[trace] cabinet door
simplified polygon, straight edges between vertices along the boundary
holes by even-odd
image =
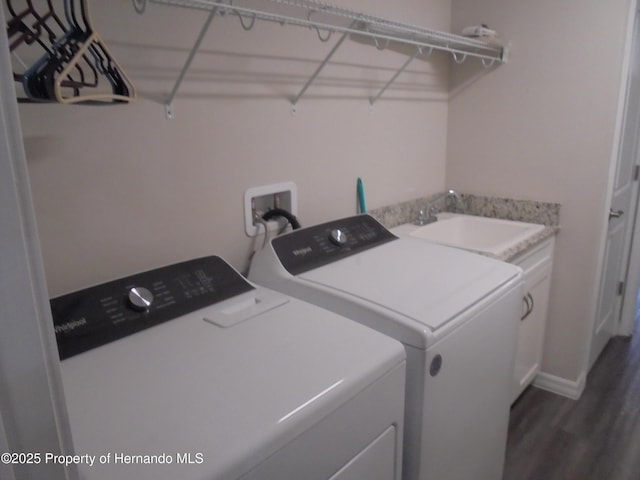
[[[518,340],[518,347],[514,372],[513,400],[515,400],[534,379],[540,368],[542,357],[550,285],[552,265],[551,257],[539,264],[530,271],[525,271],[525,295],[530,294],[529,307],[529,313],[521,320]]]

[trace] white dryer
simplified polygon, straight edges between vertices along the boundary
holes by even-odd
[[[80,480],[146,479],[217,480],[327,480],[400,480],[405,378],[405,352],[400,343],[326,310],[250,284],[219,257],[205,257],[127,277],[53,299],[51,303],[61,360],[62,377]]]
[[[253,281],[348,317],[402,342],[407,352],[407,386],[405,415],[404,476],[405,480],[501,480],[508,424],[512,375],[522,297],[522,272],[518,267],[460,250],[406,238],[397,238],[369,215],[359,215],[295,231],[275,238],[254,256],[249,277]]]

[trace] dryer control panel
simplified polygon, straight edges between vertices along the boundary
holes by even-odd
[[[288,272],[295,275],[333,262],[396,239],[398,238],[390,232],[374,218],[365,214],[361,214],[294,231],[288,234],[273,239],[272,246],[281,263]]]
[[[209,256],[148,271],[54,298],[50,302],[53,316],[55,333],[61,360],[138,332],[253,289],[249,283],[220,257]]]

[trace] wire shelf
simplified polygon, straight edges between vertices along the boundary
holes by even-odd
[[[503,46],[463,36],[430,29],[406,23],[397,22],[316,0],[132,0],[135,8],[140,13],[144,12],[148,3],[161,4],[208,11],[209,16],[169,99],[167,112],[170,117],[170,106],[187,69],[214,16],[232,15],[238,17],[244,30],[251,30],[256,20],[315,29],[320,40],[326,42],[336,33],[343,35],[301,91],[292,101],[294,107],[303,94],[332,56],[345,38],[351,35],[368,37],[379,50],[389,46],[392,42],[416,47],[416,51],[377,96],[370,99],[371,106],[414,58],[424,53],[429,54],[434,50],[448,52],[456,63],[461,63],[469,57],[480,59],[485,67],[490,67],[496,62],[505,63],[507,59],[507,49]]]

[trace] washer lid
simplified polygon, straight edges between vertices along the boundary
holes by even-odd
[[[466,251],[407,238],[401,238],[301,274],[296,277],[333,290],[338,295],[348,294],[357,302],[367,302],[375,309],[393,313],[397,321],[403,329],[409,328],[424,336],[426,331],[435,332],[473,305],[521,274],[519,267]],[[403,338],[400,334],[385,332],[397,338]],[[421,346],[425,342],[414,342]]]
[[[320,308],[259,288],[66,359],[60,364],[74,444],[78,455],[111,455],[108,464],[80,465],[80,477],[92,480],[121,478],[150,479],[166,478],[195,479],[238,478],[317,423],[378,378],[403,362],[405,354],[401,344],[372,330]],[[129,456],[135,463],[115,463],[115,454]],[[163,454],[172,458],[170,463],[158,464]]]

